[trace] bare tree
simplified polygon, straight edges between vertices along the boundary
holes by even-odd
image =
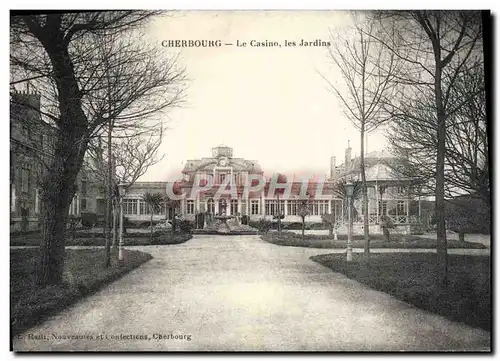
[[[43,116],[57,129],[54,155],[42,183],[41,192],[41,263],[38,279],[40,285],[59,284],[62,279],[62,269],[64,261],[65,231],[70,203],[75,193],[75,180],[81,168],[90,139],[113,119],[116,125],[120,122],[125,127],[160,113],[179,102],[182,88],[183,72],[175,67],[175,59],[159,53],[161,50],[140,41],[133,42],[126,39],[129,34],[134,33],[158,12],[147,11],[110,11],[106,12],[70,13],[53,13],[46,15],[28,15],[11,18],[11,84],[29,80],[36,82],[45,104],[41,111]],[[107,57],[108,61],[104,63],[100,45],[95,39],[105,39],[109,36],[116,37],[111,48],[114,54],[128,54],[127,59]],[[109,104],[110,99],[113,105],[111,110]],[[106,94],[111,89],[110,98]],[[109,80],[113,83],[110,89]]]
[[[458,109],[446,119],[445,162],[445,197],[450,200],[457,196],[467,194],[475,198],[480,198],[486,205],[490,206],[489,162],[484,79],[482,66],[476,66],[471,69],[467,66],[459,76],[451,93],[450,104],[462,104]],[[420,195],[434,195],[436,182],[437,134],[433,130],[436,123],[436,114],[433,107],[434,100],[430,96],[413,102],[405,109],[400,108],[394,117],[388,132],[388,138],[396,155],[403,161],[406,166],[395,170],[396,175],[421,181]],[[468,99],[466,103],[462,103],[464,99]]]
[[[144,175],[149,168],[163,159],[163,156],[158,155],[158,149],[161,144],[163,135],[162,126],[151,127],[149,134],[129,134],[129,136],[121,136],[113,139],[111,144],[112,154],[112,159],[108,158],[108,143],[97,137],[90,142],[85,162],[88,169],[92,171],[95,177],[105,184],[107,177],[108,168],[111,167],[114,175],[113,180],[115,188],[119,182],[127,183],[128,188],[134,184],[140,177]]]
[[[402,113],[408,114],[415,120],[423,118],[431,111],[435,113],[434,122],[429,123],[421,122],[418,127],[435,136],[435,210],[437,218],[437,248],[439,268],[438,283],[444,287],[447,283],[447,247],[445,217],[445,189],[446,169],[445,165],[446,153],[447,126],[450,117],[468,101],[468,96],[456,105],[451,102],[453,90],[466,64],[480,55],[477,49],[482,39],[481,18],[480,13],[476,11],[385,11],[375,13],[375,17],[380,20],[383,29],[387,29],[386,34],[372,36],[405,63],[405,70],[398,79],[400,87],[397,95],[388,106],[388,111],[395,116]],[[429,95],[433,100],[432,104],[423,105],[421,99],[429,99]],[[411,158],[412,146],[407,151]],[[406,111],[413,108],[413,113]]]
[[[122,132],[115,133],[115,139],[112,139],[111,146],[100,137],[94,137],[90,143],[85,160],[85,166],[102,185],[107,190],[109,179],[111,179],[111,207],[112,219],[115,221],[118,213],[118,185],[121,181],[127,184],[126,189],[130,188],[140,177],[144,175],[149,168],[162,160],[164,155],[158,155],[158,150],[161,144],[163,133],[161,124],[154,124],[147,134],[142,131],[133,133],[128,132],[128,136]],[[116,247],[117,222],[110,222],[109,223],[112,229],[112,245]],[[110,171],[113,176],[108,179]],[[109,156],[111,150],[111,159]],[[107,253],[106,258],[110,255]]]
[[[299,205],[298,208],[298,213],[296,213],[300,216],[302,224],[301,230],[302,240],[303,242],[305,238],[305,218],[311,214],[311,201],[309,200],[301,200]]]
[[[164,199],[163,194],[159,193],[154,193],[146,192],[143,196],[142,198],[148,207],[148,209],[150,213],[150,242],[152,242],[153,238],[153,217],[155,213],[159,213],[161,210],[163,204],[164,206]]]
[[[363,206],[364,234],[365,243],[364,248],[365,255],[369,254],[370,248],[368,206],[368,197],[365,168],[365,136],[379,127],[387,118],[387,114],[384,110],[384,105],[393,91],[393,81],[398,70],[395,55],[373,39],[372,35],[378,32],[375,21],[354,19],[355,23],[351,34],[347,36],[339,36],[334,40],[329,52],[329,58],[335,64],[345,84],[339,85],[323,77],[328,83],[334,93],[340,101],[346,116],[360,133],[360,167],[362,187]]]

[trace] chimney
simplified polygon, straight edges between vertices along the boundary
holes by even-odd
[[[331,157],[330,172],[330,178],[334,178],[336,173],[336,157],[334,156]]]
[[[352,148],[350,146],[350,140],[348,140],[348,146],[345,151],[345,168],[348,169],[350,165],[352,153]]]

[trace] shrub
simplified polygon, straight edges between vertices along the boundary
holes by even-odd
[[[248,225],[253,228],[257,228],[258,226],[258,221],[253,221],[249,220],[249,224]]]
[[[262,233],[267,233],[272,227],[272,222],[263,218],[259,220],[254,228],[256,228]]]
[[[194,227],[194,222],[187,220],[181,220],[179,223],[179,227],[181,232],[186,233],[191,233],[191,232]]]
[[[152,245],[161,245],[178,244],[183,243],[192,238],[192,235],[187,233],[179,233],[173,234],[169,231],[154,231],[153,238],[151,242]]]
[[[241,218],[241,224],[245,225],[249,225],[249,216],[245,215],[244,214]]]
[[[97,224],[98,218],[97,214],[92,212],[82,212],[81,215],[81,220],[82,226],[90,228],[94,227]]]
[[[424,224],[420,223],[410,224],[411,230],[411,234],[414,235],[420,235],[424,234],[427,230],[427,228]]]
[[[448,229],[461,234],[464,233],[490,233],[491,229],[489,210],[479,202],[474,202],[470,201],[464,205],[446,204],[446,224]]]
[[[295,230],[301,230],[302,228],[302,223],[297,222],[293,222],[295,223],[292,223],[285,225],[284,229]]]
[[[314,223],[310,225],[308,229],[315,230],[323,230],[328,228],[325,224],[321,223]]]
[[[383,215],[381,219],[380,228],[381,226],[384,236],[385,236],[387,241],[391,240],[390,239],[390,229],[396,228],[393,222],[388,216],[384,215]]]

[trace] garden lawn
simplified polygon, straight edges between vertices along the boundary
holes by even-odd
[[[346,241],[347,237],[344,235],[339,235],[339,240],[334,240],[333,236],[325,235],[316,235],[306,234],[303,241],[301,234],[296,234],[292,232],[284,232],[280,236],[278,232],[269,232],[261,236],[264,241],[278,245],[284,246],[301,247],[319,248],[342,249],[346,248]],[[436,239],[427,238],[411,235],[402,235],[396,234],[391,236],[390,242],[386,240],[383,235],[370,235],[370,248],[416,249],[425,249],[436,248]],[[477,249],[482,249],[487,248],[484,244],[448,239],[447,242],[448,248]],[[364,248],[364,240],[362,235],[356,235],[352,243],[353,248]]]
[[[150,233],[131,233],[124,236],[124,245],[127,246],[162,245],[178,244],[183,243],[192,238],[192,235],[188,233],[177,233],[173,236],[169,231],[168,233],[154,236],[152,243],[150,240]],[[95,234],[79,232],[74,240],[70,236],[70,232],[68,232],[66,239],[66,246],[105,246],[105,238],[99,233],[93,233]],[[29,234],[23,236],[21,235],[11,236],[10,243],[11,246],[40,246],[40,234]]]
[[[491,332],[491,299],[490,256],[475,256],[449,255],[448,282],[448,288],[444,289],[436,285],[436,254],[406,253],[394,253],[392,254],[370,254],[370,264],[363,262],[363,254],[353,254],[353,262],[347,263],[344,254],[327,254],[310,257],[312,260],[359,282],[386,293],[415,306],[440,315],[455,321],[460,321],[472,326],[481,328]]]
[[[39,261],[39,249],[34,247],[29,249],[10,249],[10,283],[11,317],[12,334],[15,335],[56,313],[87,295],[96,291],[104,285],[117,279],[152,258],[150,254],[132,250],[125,250],[125,261],[120,267],[117,263],[117,254],[114,250],[111,255],[112,266],[108,268],[104,267],[105,254],[103,249],[96,249],[66,250],[66,255],[63,274],[64,282],[62,286],[50,286],[46,288],[40,288],[36,283],[37,265]]]

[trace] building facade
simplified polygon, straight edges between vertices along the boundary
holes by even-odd
[[[10,201],[11,231],[35,229],[39,227],[38,217],[41,209],[40,200],[40,184],[53,158],[56,138],[56,129],[41,118],[40,111],[40,95],[35,93],[13,91],[11,95],[10,110]],[[69,214],[78,216],[84,211],[95,211],[96,203],[97,188],[84,169],[78,174],[77,183],[77,191],[70,207]]]
[[[221,215],[221,209],[227,216],[246,215],[255,221],[264,218],[270,220],[280,213],[284,216],[283,223],[301,222],[300,207],[306,201],[311,212],[306,221],[312,223],[321,222],[321,214],[331,213],[333,208],[342,206],[342,200],[334,195],[332,188],[326,183],[317,182],[313,180],[299,181],[289,180],[288,182],[278,181],[281,185],[286,183],[289,187],[289,194],[285,195],[273,191],[271,186],[272,178],[264,178],[264,173],[257,161],[233,157],[233,148],[221,145],[212,149],[212,157],[191,160],[187,161],[182,173],[181,191],[187,196],[180,200],[180,211],[183,216],[189,219],[199,212],[207,212],[217,215]],[[213,180],[213,186],[208,190],[192,194],[197,179],[206,179],[209,175]],[[263,177],[265,184],[258,191],[251,191],[250,186],[256,186],[258,177]],[[244,192],[247,186],[248,191]]]
[[[257,161],[233,157],[233,149],[222,145],[212,149],[212,157],[188,160],[182,172],[181,192],[186,196],[180,200],[180,213],[187,219],[194,219],[195,213],[204,212],[220,215],[222,209],[226,216],[248,215],[251,220],[267,219],[272,221],[278,213],[283,215],[282,224],[302,222],[300,214],[301,207],[305,204],[310,212],[305,219],[306,223],[321,223],[323,214],[330,214],[337,220],[341,233],[345,227],[347,204],[336,183],[340,181],[361,181],[360,157],[352,158],[352,150],[349,144],[345,152],[345,160],[338,167],[333,156],[331,160],[330,176],[325,179],[310,179],[305,182],[289,180],[290,192],[286,195],[270,192],[271,178],[266,178],[264,187],[258,191],[245,193],[245,187],[248,183],[248,177],[263,176],[263,172]],[[411,206],[415,201],[409,190],[414,181],[398,176],[397,167],[401,166],[397,158],[387,151],[378,151],[365,154],[365,168],[367,183],[370,233],[382,233],[380,225],[384,216],[388,217],[395,226],[394,232],[410,233],[410,224],[418,222],[419,211],[413,211]],[[362,197],[354,201],[354,222],[355,232],[362,232],[363,224]],[[192,192],[198,181],[212,176],[213,186],[202,192]],[[228,187],[225,192],[220,192],[220,188],[228,186],[228,179],[234,190],[230,192]]]
[[[346,203],[335,184],[340,180],[361,180],[359,157],[352,158],[352,150],[348,144],[343,163],[337,167],[335,157],[331,158],[329,177],[323,179],[291,180],[278,180],[278,189],[284,189],[281,193],[275,191],[276,185],[272,178],[265,178],[263,170],[257,161],[234,157],[232,148],[222,145],[212,148],[212,156],[187,161],[182,172],[182,179],[176,183],[177,193],[186,195],[177,200],[167,200],[159,212],[153,215],[153,221],[171,220],[176,213],[189,220],[194,220],[196,214],[208,212],[213,215],[240,216],[247,215],[253,222],[261,219],[274,220],[281,213],[283,224],[302,223],[301,210],[304,206],[309,210],[305,223],[321,223],[323,214],[331,214],[341,223],[345,223]],[[56,129],[41,119],[40,112],[40,95],[31,93],[14,92],[11,96],[11,168],[10,181],[11,203],[11,230],[16,230],[37,228],[40,210],[39,183],[52,159],[55,146]],[[370,233],[380,232],[380,223],[383,216],[389,217],[401,232],[409,232],[409,224],[417,220],[419,214],[412,214],[410,206],[413,200],[409,191],[412,180],[396,176],[394,170],[399,166],[396,158],[386,151],[370,152],[364,156],[368,191],[368,201]],[[84,211],[104,215],[106,206],[105,188],[84,167],[77,178],[77,190],[68,214],[80,216]],[[136,182],[128,188],[123,201],[124,216],[136,223],[149,223],[151,216],[142,196],[147,192],[166,194],[169,182]],[[363,225],[362,200],[358,199],[353,203],[356,210],[354,220],[356,232]],[[209,178],[213,184],[206,187]],[[261,182],[262,187],[252,188]]]
[[[126,194],[123,199],[123,214],[130,221],[137,225],[150,225],[151,215],[147,205],[143,198],[144,194],[149,193],[159,193],[165,196],[165,191],[167,186],[167,182],[136,182],[127,189]],[[169,202],[165,202],[162,206],[158,213],[153,214],[153,221],[156,222],[167,220],[172,220],[176,210],[174,205]],[[104,215],[106,204],[106,200],[103,193],[98,199],[98,204],[97,213]]]
[[[368,200],[368,212],[370,232],[379,232],[382,219],[386,216],[395,226],[395,232],[410,233],[410,224],[420,223],[421,207],[420,199],[415,196],[415,180],[401,176],[398,168],[403,166],[399,159],[386,150],[366,153],[364,157]],[[329,183],[334,183],[340,180],[361,181],[361,174],[360,157],[352,157],[352,149],[348,143],[345,153],[344,162],[337,166],[335,157],[331,157],[331,167]],[[355,214],[354,219],[355,227],[361,228],[364,220],[362,196],[354,201]]]

